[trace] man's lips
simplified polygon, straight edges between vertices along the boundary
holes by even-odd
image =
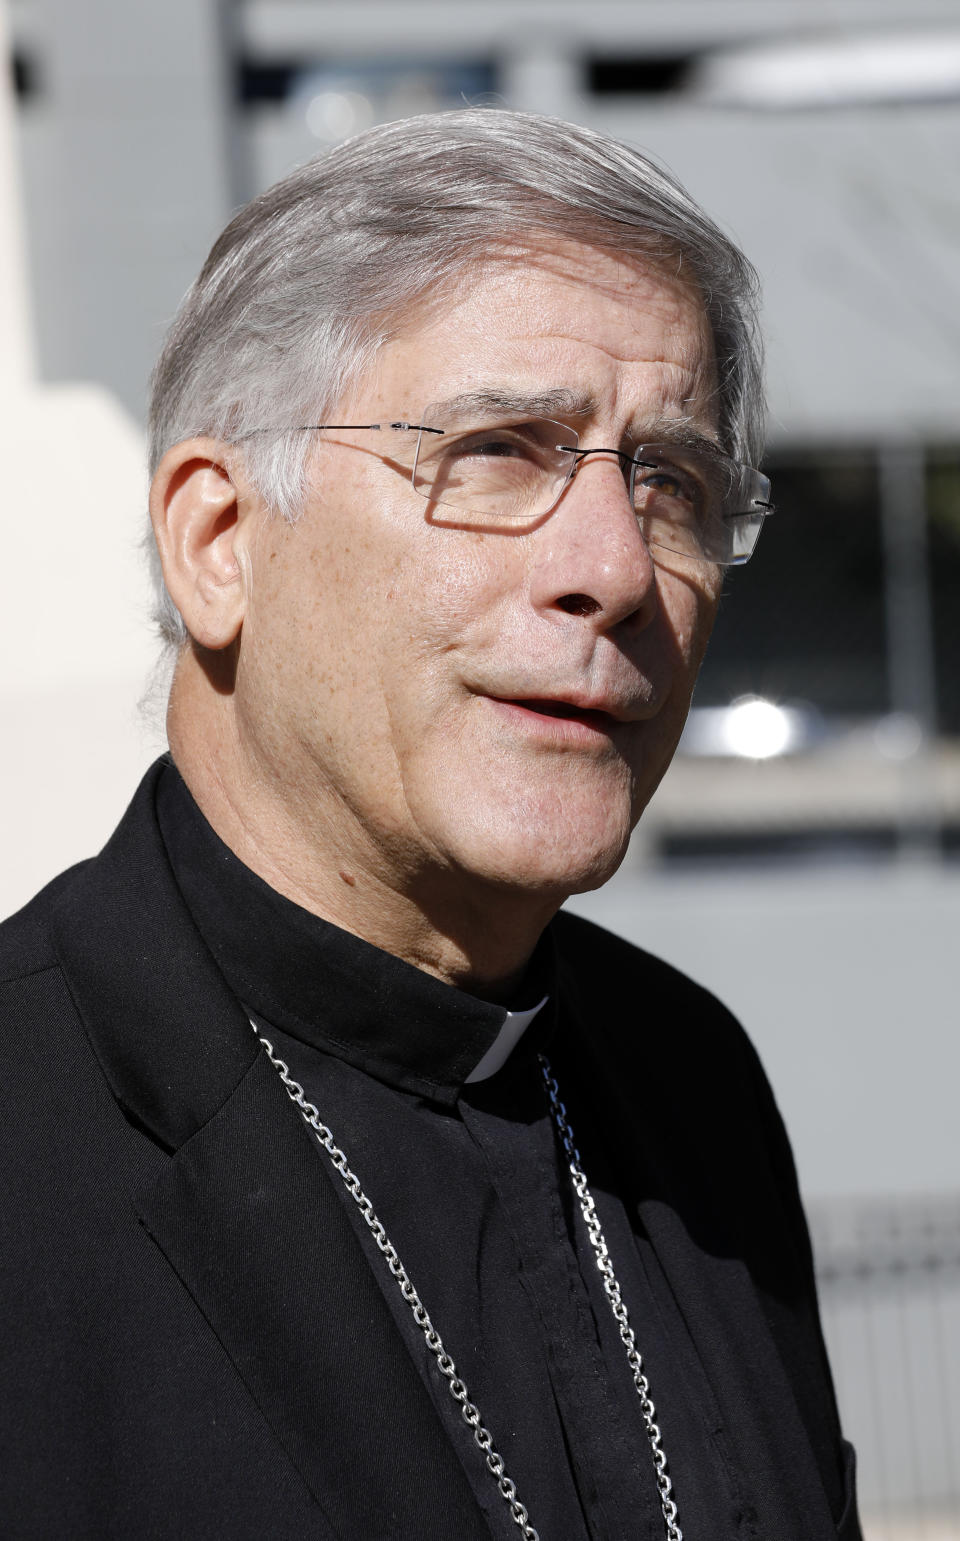
[[[560,686],[556,689],[529,688],[531,682],[504,678],[497,682],[473,682],[466,688],[517,723],[539,731],[548,738],[560,737],[572,743],[608,741],[616,732],[656,717],[664,703],[664,695],[651,680],[642,676],[619,687],[611,680],[606,686]]]
[[[508,696],[499,692],[482,692],[496,710],[517,727],[547,742],[565,744],[571,747],[608,746],[632,725],[656,715],[658,704],[655,698],[648,703],[629,701],[611,695],[583,697],[573,700],[559,696]]]
[[[619,719],[612,713],[601,708],[580,707],[564,700],[531,698],[521,699],[508,700],[505,704],[512,705],[538,715],[580,723],[600,731],[610,731]]]
[[[551,691],[542,690],[532,694],[518,681],[520,689],[472,686],[473,691],[496,702],[513,705],[538,714],[559,719],[578,720],[609,729],[612,725],[639,722],[657,714],[663,702],[662,694],[650,681],[643,679],[634,687],[595,689],[590,690],[573,687]]]

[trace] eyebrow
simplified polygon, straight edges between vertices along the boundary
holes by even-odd
[[[586,417],[599,411],[599,401],[592,393],[563,387],[534,392],[491,386],[457,394],[440,402],[431,404],[431,410],[439,415],[452,418],[504,414],[521,417],[525,416],[553,418]],[[666,444],[721,455],[723,450],[715,438],[704,432],[688,417],[657,413],[653,416],[633,419],[623,438],[635,444]]]
[[[715,454],[724,454],[722,447],[716,439],[697,427],[690,418],[658,414],[652,418],[643,418],[639,424],[631,423],[628,436],[637,444],[666,444]]]
[[[547,417],[585,416],[597,410],[597,401],[590,393],[561,388],[532,392],[502,388],[492,386],[458,394],[441,402],[431,404],[435,412],[451,416],[491,415],[501,413]]]

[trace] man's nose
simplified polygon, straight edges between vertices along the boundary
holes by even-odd
[[[538,609],[588,617],[599,631],[628,622],[638,631],[650,623],[656,613],[658,604],[655,567],[628,494],[624,471],[625,459],[614,450],[601,449],[584,452],[554,511],[539,531],[531,598]]]

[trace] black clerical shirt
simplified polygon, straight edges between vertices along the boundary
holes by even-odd
[[[474,1085],[467,1080],[501,1030],[507,1010],[457,990],[297,907],[245,868],[210,828],[172,765],[161,774],[157,804],[161,830],[183,898],[224,977],[319,1109],[378,1213],[499,1450],[543,1541],[611,1541],[664,1535],[650,1448],[632,1378],[549,1113],[538,1055],[551,1052],[559,1008],[554,940],[548,927],[513,1005],[522,1010],[550,997],[502,1069]],[[735,1506],[730,1472],[717,1451],[710,1390],[654,1254],[611,1179],[603,1148],[602,1119],[578,1107],[574,1130],[649,1378],[684,1534],[692,1541],[728,1535],[723,1519]],[[397,1287],[343,1183],[318,1145],[317,1154],[354,1224],[380,1287],[495,1536],[516,1537],[517,1529]],[[563,1095],[574,1105],[578,1065],[566,1059],[555,1064]],[[637,1131],[642,1136],[644,1102],[657,1088],[637,1088]],[[363,1335],[363,1320],[343,1320],[344,1335]]]

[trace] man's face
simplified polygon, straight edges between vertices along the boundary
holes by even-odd
[[[351,879],[364,870],[408,891],[435,877],[560,897],[605,881],[621,860],[630,832],[674,753],[716,607],[721,577],[715,567],[667,556],[655,567],[627,498],[622,468],[614,456],[593,456],[580,466],[550,517],[519,531],[457,527],[455,512],[433,508],[414,490],[400,460],[411,461],[415,436],[400,450],[396,436],[342,430],[317,443],[305,516],[293,527],[267,515],[247,522],[247,601],[236,690],[238,720],[248,753],[300,828],[308,828]],[[714,374],[709,335],[701,304],[683,285],[653,269],[567,243],[479,267],[444,306],[385,346],[363,388],[337,411],[336,422],[418,421],[424,406],[481,390],[530,399],[561,390],[582,398],[583,413],[550,412],[578,431],[581,446],[623,447],[681,418],[713,437]]]

